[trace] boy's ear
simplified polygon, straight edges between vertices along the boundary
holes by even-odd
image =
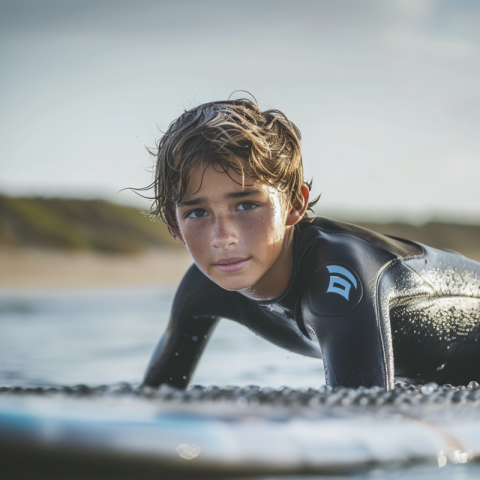
[[[185,243],[182,235],[179,229],[177,228],[171,227],[173,226],[168,225],[168,229],[169,233],[174,237],[175,241],[177,238],[184,243]]]
[[[309,193],[310,193],[308,188],[306,185],[302,185],[301,189],[302,199],[297,198],[291,205],[290,203],[290,209],[287,216],[286,221],[286,225],[294,226],[303,218],[308,207]]]

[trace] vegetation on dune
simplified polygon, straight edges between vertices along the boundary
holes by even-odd
[[[0,195],[0,248],[33,248],[75,251],[91,251],[103,253],[138,253],[149,248],[175,247],[175,243],[164,224],[153,220],[136,208],[117,205],[103,200],[86,200],[51,198],[16,198]]]
[[[165,225],[158,221],[154,221],[136,208],[123,206],[100,200],[86,200],[51,198],[17,198],[0,195],[0,248],[30,248],[71,251],[90,251],[102,253],[138,253],[151,248],[172,248],[179,247],[170,235]],[[418,226],[401,223],[352,222],[366,228],[389,235],[414,240],[437,248],[454,250],[480,261],[480,226],[433,222]]]

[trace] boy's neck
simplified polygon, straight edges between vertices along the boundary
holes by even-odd
[[[286,231],[281,252],[277,260],[274,264],[256,284],[238,291],[241,294],[251,299],[259,301],[270,301],[281,297],[288,288],[293,271],[294,253],[294,228],[291,228]]]

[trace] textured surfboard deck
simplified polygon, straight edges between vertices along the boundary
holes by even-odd
[[[0,389],[0,442],[8,451],[33,452],[51,459],[76,458],[86,463],[100,460],[105,463],[124,465],[149,465],[153,470],[187,474],[193,472],[208,475],[247,475],[299,473],[335,473],[356,471],[378,465],[406,465],[421,462],[443,465],[449,462],[463,463],[480,457],[480,389],[476,383],[460,388],[430,385],[419,387],[400,385],[391,393],[378,389],[312,389],[296,390],[285,387],[274,389],[254,387],[194,387],[184,392],[165,387],[158,390],[133,388],[125,383],[111,387],[5,388]],[[4,455],[1,462],[8,462],[8,457]]]

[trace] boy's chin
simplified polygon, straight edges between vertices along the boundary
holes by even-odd
[[[214,281],[217,285],[226,290],[231,291],[236,291],[248,289],[252,286],[255,282],[247,278],[235,277],[226,278],[221,276],[216,276],[214,277],[210,277],[212,281]]]
[[[232,283],[226,283],[214,282],[218,285],[225,290],[230,291],[240,291],[249,289],[252,286],[249,282],[248,284],[244,283],[240,284],[240,283],[236,284]]]

